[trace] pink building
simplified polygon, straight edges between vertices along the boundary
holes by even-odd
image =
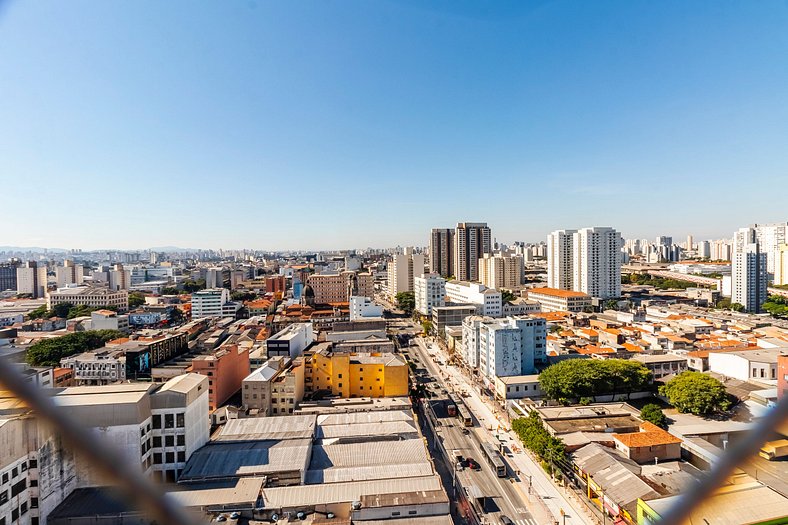
[[[241,349],[236,345],[226,345],[219,348],[210,355],[199,356],[193,359],[191,371],[209,377],[209,409],[211,413],[224,403],[233,395],[240,390],[243,380],[249,373],[249,355],[247,349]]]

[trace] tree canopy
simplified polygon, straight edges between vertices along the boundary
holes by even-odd
[[[654,403],[650,403],[643,406],[641,410],[640,417],[645,421],[647,421],[661,428],[667,428],[667,419],[660,406]]]
[[[137,308],[137,307],[145,304],[145,295],[140,292],[130,292],[128,298],[129,308]]]
[[[719,411],[728,410],[733,404],[722,383],[716,379],[708,375],[693,371],[684,371],[659,389],[660,394],[666,397],[671,404],[677,408],[679,412],[700,415],[704,415]]]
[[[544,460],[549,460],[560,462],[565,459],[566,454],[564,445],[562,441],[554,437],[546,430],[542,421],[536,412],[533,411],[526,417],[519,418],[512,421],[512,429],[517,434],[523,445]]]
[[[108,341],[123,336],[120,332],[112,330],[97,330],[95,331],[75,332],[56,338],[41,340],[31,345],[26,354],[26,362],[32,366],[60,366],[60,359],[101,347]]]
[[[195,280],[188,279],[183,281],[182,286],[184,291],[188,293],[192,293],[206,288],[206,283],[205,279],[201,279]]]
[[[401,292],[396,294],[395,299],[399,308],[409,315],[412,313],[415,307],[415,296],[414,292],[406,291],[408,292]]]
[[[628,275],[622,275],[622,284],[646,285],[654,287],[661,290],[672,289],[684,289],[696,287],[704,287],[704,285],[682,280],[666,278],[645,274],[632,273]]]
[[[253,292],[245,290],[237,290],[232,292],[231,293],[231,299],[234,301],[247,301],[255,299],[258,295]]]
[[[598,360],[594,359],[569,359],[548,367],[539,376],[540,387],[546,396],[564,403],[578,400],[585,397],[595,400],[596,396],[611,394],[628,394],[646,389],[652,380],[651,372],[641,363],[634,361],[619,359]]]
[[[514,293],[508,290],[501,290],[502,300],[503,303],[512,303],[517,297]]]
[[[766,302],[763,302],[762,309],[775,317],[788,317],[788,298],[776,295],[771,295]]]

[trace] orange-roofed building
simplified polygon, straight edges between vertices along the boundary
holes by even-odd
[[[616,449],[623,453],[628,458],[639,463],[648,463],[656,461],[669,461],[681,459],[681,439],[649,422],[643,422],[640,426],[640,431],[636,432],[621,434],[616,433],[612,434]]]
[[[528,289],[526,298],[539,303],[543,311],[548,312],[562,311],[569,312],[581,312],[591,308],[592,299],[590,295],[581,292],[543,287]]]
[[[268,311],[273,303],[271,301],[264,299],[258,299],[254,300],[245,302],[245,306],[247,307],[250,316],[266,315]]]
[[[640,346],[632,343],[627,342],[623,342],[621,346],[627,351],[629,352],[636,353],[642,353],[644,349]]]
[[[599,335],[597,331],[589,328],[584,328],[577,331],[577,335],[586,339],[592,342],[597,342],[599,339]]]
[[[576,350],[578,354],[585,355],[589,355],[602,357],[604,356],[608,357],[612,354],[616,354],[616,350],[614,348],[606,347],[602,347],[594,345],[587,345],[583,347],[578,347]]]
[[[559,322],[563,321],[570,316],[569,312],[536,312],[529,315],[536,317],[544,319],[548,322]]]

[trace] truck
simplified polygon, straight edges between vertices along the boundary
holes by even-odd
[[[788,439],[782,439],[765,443],[758,453],[761,457],[770,461],[778,460],[788,456]]]
[[[446,408],[447,412],[450,417],[455,417],[457,414],[457,408],[455,404],[451,402],[447,402]]]

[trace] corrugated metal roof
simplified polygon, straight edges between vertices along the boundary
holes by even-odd
[[[273,473],[282,472],[302,471],[306,467],[311,446],[311,439],[299,440],[242,442],[229,442],[211,443],[197,450],[189,460],[180,477],[180,481],[193,481],[203,479],[269,475]]]
[[[413,478],[428,476],[434,474],[431,464],[427,462],[400,464],[391,465],[383,464],[349,467],[339,467],[320,470],[311,470],[306,473],[305,484],[337,483],[342,482]]]
[[[418,433],[415,424],[411,421],[387,421],[389,422],[361,423],[350,425],[337,425],[319,426],[317,430],[317,439],[327,439],[344,437],[365,436],[386,435],[407,434]]]
[[[257,500],[260,494],[265,478],[243,478],[238,481],[235,487],[177,491],[168,493],[166,497],[174,499],[179,504],[184,507],[195,507],[199,508],[226,505],[254,504]]]
[[[580,469],[589,474],[595,483],[601,487],[606,497],[619,505],[630,508],[640,498],[648,499],[659,496],[654,490],[620,462],[610,455],[602,446],[593,443],[583,447],[574,453],[574,462]]]
[[[378,441],[359,443],[320,445],[314,445],[310,465],[310,470],[324,469],[336,467],[350,467],[370,465],[391,465],[412,463],[424,461],[428,461],[423,441],[419,439],[408,439],[397,441]]]
[[[401,410],[392,410],[388,411],[372,411],[345,413],[318,415],[317,422],[318,426],[341,425],[345,425],[361,423],[377,423],[395,421],[413,421],[413,416],[409,411]]]
[[[255,418],[232,419],[227,422],[216,439],[220,441],[243,440],[249,441],[256,440],[294,439],[313,438],[315,429],[315,415],[289,415],[287,416],[278,416]]]
[[[336,503],[345,503],[360,500],[363,495],[386,494],[401,492],[441,490],[441,480],[436,474],[428,477],[379,480],[342,483],[332,483],[317,485],[307,485],[267,488],[263,489],[264,506],[268,509],[277,509]]]

